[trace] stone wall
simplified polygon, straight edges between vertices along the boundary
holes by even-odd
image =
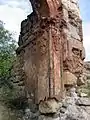
[[[90,97],[90,61],[85,61],[84,64],[83,74],[81,78],[81,80],[79,80],[78,85],[78,89],[77,90],[79,94],[79,96],[84,97]]]
[[[86,61],[84,64],[86,65],[84,65],[85,67],[85,72],[88,82],[90,82],[90,61]]]
[[[23,62],[23,67],[22,67],[25,72],[25,85],[30,97],[30,100],[35,103],[39,103],[42,99],[43,100],[50,98],[55,98],[59,100],[64,97],[64,95],[66,88],[77,84],[77,80],[78,81],[82,78],[83,72],[83,61],[85,57],[85,53],[83,45],[82,23],[82,20],[81,20],[79,11],[78,0],[47,0],[40,0],[38,1],[34,0],[30,0],[31,3],[33,8],[33,12],[28,16],[26,20],[22,21],[21,26],[21,30],[18,45],[19,43],[19,47],[17,50],[17,55],[21,58],[23,59],[19,60]]]
[[[18,96],[14,96],[18,98],[19,97],[25,97],[26,96],[25,93],[26,95],[25,90],[25,80],[26,78],[25,73],[23,69],[23,61],[22,54],[19,54],[15,61],[13,63],[12,71],[11,72],[12,76],[11,81],[13,85],[14,89],[15,89],[17,94],[16,95]]]

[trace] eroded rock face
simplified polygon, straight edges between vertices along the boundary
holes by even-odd
[[[82,25],[82,21],[80,17],[79,9],[77,0],[46,0],[30,0],[31,3],[33,8],[33,12],[28,16],[26,20],[22,21],[21,26],[21,30],[19,38],[19,43],[18,41],[19,47],[16,54],[21,55],[19,54],[23,53],[23,68],[25,72],[26,77],[25,81],[25,85],[30,97],[31,101],[34,103],[39,103],[41,99],[42,100],[49,98],[53,98],[54,97],[59,100],[64,97],[64,93],[65,89],[64,85],[69,86],[67,85],[72,86],[76,84],[83,72],[83,61],[85,57],[85,55],[83,45]]]

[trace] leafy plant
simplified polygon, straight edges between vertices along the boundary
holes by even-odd
[[[15,52],[17,45],[16,41],[13,39],[12,35],[9,31],[5,29],[3,22],[0,21],[0,86],[1,88],[4,84],[4,86],[12,87],[10,82],[11,72],[12,67],[13,63],[13,60],[14,62],[16,55],[15,57]]]

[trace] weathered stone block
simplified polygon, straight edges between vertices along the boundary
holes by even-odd
[[[78,28],[70,24],[67,26],[69,27],[69,31],[71,35],[72,38],[76,38],[75,39],[80,41],[80,37],[78,33]]]
[[[72,86],[76,84],[77,84],[77,77],[75,75],[68,71],[66,71],[62,74],[65,74],[63,76],[64,84],[67,85],[72,85]]]
[[[57,113],[58,109],[59,111],[60,105],[59,107],[59,102],[58,102],[54,99],[47,99],[49,100],[42,101],[40,102],[39,107],[39,111],[43,114],[48,114]]]

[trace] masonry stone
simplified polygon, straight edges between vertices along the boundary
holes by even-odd
[[[54,98],[59,101],[63,98],[65,97],[66,86],[72,86],[77,85],[77,83],[79,79],[83,74],[83,61],[85,57],[84,52],[83,42],[82,23],[78,4],[78,0],[30,0],[33,10],[33,12],[29,15],[26,17],[28,18],[21,22],[21,29],[18,42],[19,46],[17,50],[17,53],[18,57],[22,58],[22,67],[25,74],[24,82],[25,84],[25,88],[28,92],[30,98],[29,99],[33,102],[31,103],[39,104],[41,100],[42,101],[48,101],[49,98]],[[55,106],[56,108],[56,104],[55,102]]]

